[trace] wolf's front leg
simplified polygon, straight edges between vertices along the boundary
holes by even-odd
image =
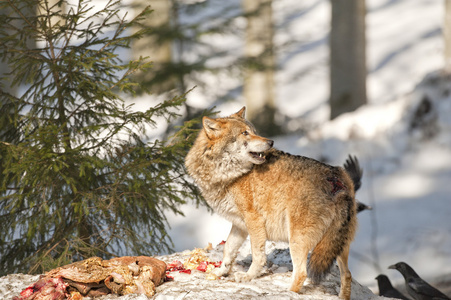
[[[226,242],[224,246],[223,259],[222,263],[220,268],[218,268],[213,271],[215,275],[220,276],[228,275],[235,260],[238,252],[238,250],[243,243],[246,238],[248,234],[247,232],[232,224],[232,227]]]
[[[240,272],[235,273],[235,280],[238,282],[246,282],[251,280],[261,275],[262,270],[266,264],[266,259],[267,259],[265,251],[266,231],[263,222],[258,218],[254,218],[254,223],[247,223],[250,238],[252,255],[252,263],[249,269],[246,273]]]

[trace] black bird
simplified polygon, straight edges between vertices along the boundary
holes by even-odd
[[[450,298],[435,288],[430,285],[425,281],[407,264],[403,262],[400,262],[388,267],[390,269],[395,269],[399,271],[403,276],[405,280],[406,288],[409,294],[416,300],[451,300]]]
[[[400,299],[408,300],[410,299],[406,297],[396,289],[393,287],[389,279],[386,275],[381,274],[374,278],[378,281],[379,295],[384,297]]]
[[[358,213],[364,210],[372,210],[372,207],[365,204],[361,202],[357,201],[356,200],[357,209],[357,213]]]
[[[356,156],[353,156],[349,155],[344,164],[344,167],[347,172],[351,178],[354,184],[354,192],[356,192],[361,186],[361,179],[363,175],[363,170],[360,166],[359,162]],[[372,207],[358,201],[356,201],[357,209],[357,213],[358,213],[364,210],[372,210]]]
[[[360,188],[361,184],[361,180],[363,173],[363,171],[360,165],[356,156],[352,157],[354,156],[349,155],[345,162],[344,167],[347,172],[351,178],[354,184],[354,190],[355,192]]]

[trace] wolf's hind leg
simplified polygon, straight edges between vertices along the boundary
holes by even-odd
[[[290,225],[289,241],[290,253],[292,259],[293,267],[292,283],[290,289],[292,291],[299,293],[303,286],[304,282],[307,277],[307,273],[308,253],[320,240],[323,234],[324,229],[318,226],[316,228],[312,228],[305,224],[291,220]]]
[[[228,275],[236,258],[239,247],[242,245],[247,236],[247,232],[232,224],[232,227],[224,247],[223,257],[223,261],[220,268],[218,268],[213,271],[215,275],[220,276]]]
[[[337,257],[337,261],[340,271],[341,286],[340,289],[339,298],[347,300],[349,300],[351,295],[351,290],[352,276],[348,266],[349,244],[344,247],[344,248],[341,254]]]
[[[303,286],[304,282],[307,277],[307,261],[309,250],[308,246],[302,242],[302,238],[299,237],[297,238],[290,239],[289,247],[293,265],[292,282],[290,289],[292,291],[298,293],[300,292]]]

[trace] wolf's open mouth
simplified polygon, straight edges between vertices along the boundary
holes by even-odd
[[[265,157],[263,153],[261,152],[249,152],[252,157],[256,159],[261,161],[265,161]]]

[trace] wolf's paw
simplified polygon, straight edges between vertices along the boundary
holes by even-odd
[[[348,293],[344,293],[340,292],[339,297],[340,299],[349,300],[350,298],[350,294]]]
[[[235,281],[238,282],[247,282],[249,281],[254,278],[247,273],[243,272],[236,272],[235,275]]]
[[[219,277],[223,276],[227,276],[229,272],[229,270],[225,267],[221,266],[220,268],[217,268],[212,271],[213,274]]]

